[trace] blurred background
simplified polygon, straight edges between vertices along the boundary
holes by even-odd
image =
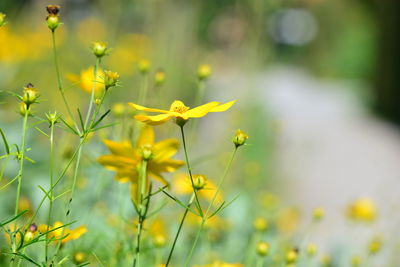
[[[392,213],[399,211],[400,179],[400,138],[398,127],[400,123],[399,87],[400,81],[399,28],[398,3],[394,0],[333,1],[321,0],[198,0],[73,0],[63,1],[31,0],[0,0],[0,11],[6,13],[9,23],[0,30],[0,89],[18,92],[27,82],[32,82],[41,92],[43,103],[37,107],[38,113],[56,109],[65,113],[56,85],[51,46],[51,35],[45,24],[46,4],[61,4],[61,20],[65,24],[57,30],[61,67],[66,86],[71,86],[67,93],[75,106],[82,106],[87,101],[85,92],[73,86],[68,75],[78,75],[95,63],[88,46],[94,41],[106,41],[113,50],[103,61],[106,68],[120,73],[122,86],[112,92],[112,103],[134,101],[141,81],[136,64],[143,58],[152,61],[152,72],[162,68],[167,76],[161,94],[165,102],[160,106],[165,109],[173,99],[182,99],[191,106],[196,88],[196,72],[198,65],[206,63],[212,65],[212,76],[206,86],[206,100],[227,101],[238,98],[238,103],[229,113],[206,117],[200,124],[200,136],[191,149],[200,154],[209,153],[210,146],[219,151],[226,148],[233,129],[241,128],[250,134],[249,144],[235,164],[232,180],[227,186],[231,195],[242,194],[236,204],[240,211],[230,210],[232,217],[242,221],[258,212],[252,206],[251,195],[267,191],[279,195],[282,201],[308,214],[318,205],[327,209],[327,222],[318,234],[321,240],[335,239],[338,243],[349,234],[343,217],[347,203],[359,197],[369,197],[377,203],[379,214],[375,230],[383,234],[398,235],[397,226],[400,218]],[[19,130],[20,120],[16,106],[16,101],[1,95],[0,124],[8,129]],[[8,137],[14,142],[19,142],[19,136],[9,131]],[[218,168],[212,168],[210,176],[218,173]],[[351,242],[364,242],[360,236]]]

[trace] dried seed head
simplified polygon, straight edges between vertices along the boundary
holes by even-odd
[[[59,14],[60,6],[56,5],[48,5],[46,8],[47,11],[49,15],[57,15]]]

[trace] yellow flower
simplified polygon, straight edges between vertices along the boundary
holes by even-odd
[[[371,199],[367,198],[360,198],[355,201],[348,206],[347,215],[352,219],[358,221],[363,221],[368,222],[373,221],[376,217],[376,208],[375,204]]]
[[[61,241],[63,244],[69,241],[71,241],[77,239],[87,232],[87,230],[86,226],[82,225],[72,230],[66,227],[62,227],[64,224],[58,221],[57,220],[51,228],[50,226],[48,230],[57,229],[48,233],[50,239],[51,238],[59,239],[65,236],[65,238]],[[40,225],[39,227],[39,231],[43,233],[44,232],[48,231],[47,226],[48,225]]]
[[[82,71],[81,71],[80,75],[72,74],[67,74],[67,78],[70,82],[78,84],[80,88],[84,90],[86,92],[91,93],[94,85],[94,67],[92,66],[87,69]],[[104,72],[100,69],[98,69],[97,72],[96,79],[95,92],[99,92],[103,87],[103,82]]]
[[[133,103],[128,104],[137,110],[151,112],[157,112],[162,114],[152,116],[142,115],[136,115],[135,119],[150,125],[158,125],[163,123],[173,118],[186,122],[190,118],[198,118],[202,117],[206,115],[210,112],[221,112],[225,111],[231,107],[236,101],[236,100],[224,104],[220,104],[220,102],[210,102],[192,109],[188,107],[181,101],[175,100],[171,105],[169,110],[164,110],[144,107]]]
[[[190,178],[187,174],[179,174],[174,177],[173,184],[173,188],[177,195],[185,195],[192,194],[193,192],[192,186]],[[211,202],[214,196],[215,192],[217,188],[215,184],[207,178],[205,186],[201,190],[197,191],[198,196],[202,197],[207,200]],[[222,195],[223,194],[219,193],[216,198],[214,204],[217,205],[222,202]],[[196,177],[200,175],[193,175],[193,180],[196,181]]]
[[[109,140],[104,140],[105,145],[107,146],[111,153],[110,155],[103,155],[96,160],[105,167],[105,168],[116,172],[116,179],[122,183],[130,181],[136,184],[138,179],[138,174],[137,170],[141,163],[142,159],[142,147],[150,147],[152,152],[152,157],[148,162],[147,171],[150,176],[165,184],[168,184],[166,180],[162,177],[162,172],[173,172],[184,164],[184,161],[171,159],[171,157],[176,154],[179,147],[179,142],[175,139],[168,139],[155,143],[154,138],[154,132],[152,127],[144,127],[137,141],[136,147],[133,147],[130,141],[117,142]]]

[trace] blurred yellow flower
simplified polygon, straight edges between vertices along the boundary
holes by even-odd
[[[224,104],[220,104],[220,102],[210,102],[192,109],[188,107],[181,101],[175,100],[171,105],[169,110],[164,110],[144,107],[133,103],[128,104],[137,110],[151,112],[157,112],[163,114],[151,116],[143,115],[136,115],[135,119],[150,125],[156,125],[161,124],[173,118],[180,120],[186,121],[190,118],[198,118],[203,117],[210,112],[221,112],[225,111],[231,107],[236,101],[236,100]]]
[[[192,194],[193,190],[191,182],[190,177],[186,174],[181,173],[176,175],[173,180],[172,187],[173,185],[173,190],[179,195],[185,195]],[[215,184],[207,178],[206,182],[205,187],[198,191],[197,192],[198,196],[199,196],[211,202],[213,198],[217,188]],[[222,201],[223,200],[221,192],[220,194],[219,192],[214,202],[215,205],[219,205]],[[197,175],[193,175],[193,180],[196,180]]]
[[[52,227],[49,227],[49,230],[57,229],[56,230],[49,232],[49,238],[52,238],[59,239],[65,236],[65,238],[61,240],[63,244],[69,241],[71,241],[77,239],[83,235],[87,232],[87,230],[86,226],[82,225],[72,230],[66,227],[60,227],[64,225],[64,224],[58,221],[57,220]],[[44,232],[48,231],[48,226],[46,225],[40,225],[39,227],[39,231],[43,233]]]
[[[358,199],[352,203],[350,203],[347,209],[347,213],[348,217],[354,220],[358,221],[362,221],[369,222],[375,220],[377,211],[376,212],[376,207],[374,201],[368,198],[360,198]]]
[[[86,92],[91,93],[94,85],[94,68],[95,67],[91,66],[89,68],[82,71],[81,71],[80,75],[72,74],[67,74],[66,76],[69,81],[73,83],[78,85],[80,88]],[[103,84],[104,72],[100,69],[98,69],[97,72],[96,79],[95,92],[99,92],[104,87]]]
[[[281,211],[277,219],[277,223],[278,229],[282,232],[293,232],[298,226],[300,218],[300,215],[298,210],[294,208],[286,208]]]
[[[165,184],[169,184],[162,176],[162,172],[173,172],[184,164],[184,161],[171,159],[171,157],[176,154],[179,147],[179,141],[175,139],[168,139],[155,143],[154,132],[153,128],[146,126],[141,132],[135,147],[133,147],[130,141],[117,142],[109,140],[104,140],[105,145],[107,146],[111,153],[110,155],[103,155],[96,160],[107,169],[112,171],[116,171],[116,179],[122,183],[130,181],[137,184],[138,173],[136,169],[140,166],[142,159],[141,153],[143,146],[150,147],[153,156],[148,162],[147,172],[150,176]]]

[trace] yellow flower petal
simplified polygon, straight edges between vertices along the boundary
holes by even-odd
[[[231,107],[237,100],[233,100],[233,101],[228,102],[224,104],[217,106],[211,109],[210,112],[221,112],[225,111]]]
[[[199,118],[204,116],[220,104],[221,103],[217,102],[213,101],[215,102],[210,102],[206,104],[199,106],[195,108],[191,109],[184,113],[187,117]]]
[[[97,161],[106,168],[113,171],[117,170],[121,168],[128,168],[135,165],[138,162],[130,158],[121,156],[109,155],[103,155],[98,158]]]
[[[104,141],[103,139],[104,144],[107,146],[111,153],[115,155],[129,157],[133,157],[135,153],[129,141],[117,142],[110,140],[105,139]]]
[[[136,119],[142,122],[146,123],[150,125],[158,125],[163,123],[171,119],[174,116],[171,114],[162,114],[153,116],[140,115],[136,115],[135,118]]]
[[[154,158],[155,161],[161,161],[165,159],[169,158],[176,154],[179,147],[179,141],[175,139],[166,139],[164,140],[156,143],[153,147],[155,157]]]
[[[153,128],[149,126],[144,126],[138,138],[137,144],[136,147],[140,148],[145,145],[153,145],[154,143],[154,132]]]
[[[167,113],[170,111],[165,110],[150,108],[149,108],[139,105],[129,102],[131,103],[128,103],[130,106],[137,110],[151,112]]]

